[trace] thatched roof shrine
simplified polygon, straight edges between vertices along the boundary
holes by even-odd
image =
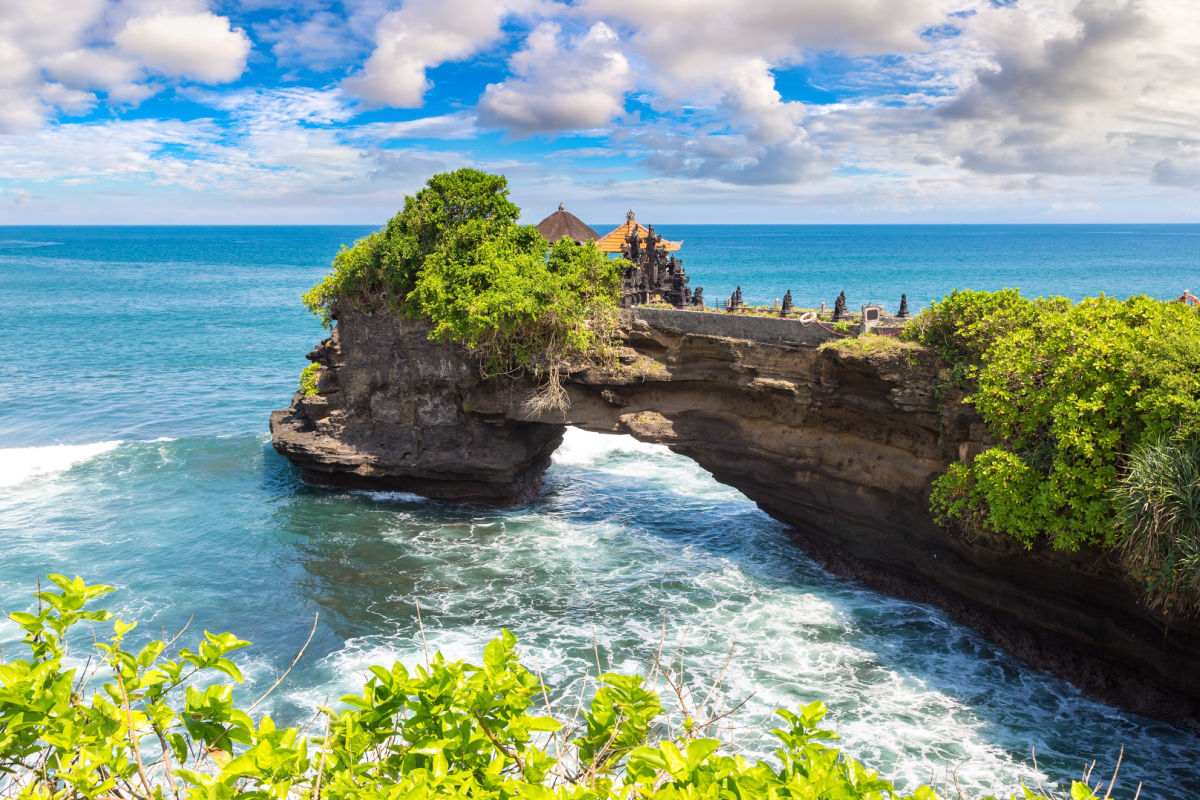
[[[551,214],[536,225],[537,231],[550,242],[556,242],[565,236],[569,237],[577,243],[582,243],[590,239],[595,240],[599,239],[598,233],[569,212],[565,211],[564,206],[560,203],[556,212]]]
[[[648,229],[636,221],[634,213],[631,209],[626,216],[626,222],[611,231],[598,240],[596,246],[599,251],[607,253],[620,253],[632,229],[636,229],[640,238],[644,239],[649,233]],[[677,242],[662,240],[661,245],[668,252],[678,251],[682,247],[682,242]]]

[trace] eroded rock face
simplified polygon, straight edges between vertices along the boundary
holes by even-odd
[[[921,349],[863,354],[684,333],[628,317],[620,368],[574,373],[567,382],[571,406],[563,413],[538,412],[527,402],[534,388],[528,381],[482,380],[476,365],[456,347],[427,341],[427,326],[417,321],[343,311],[333,336],[309,356],[322,365],[318,396],[294,398],[292,406],[271,416],[275,447],[302,468],[304,480],[327,485],[408,491],[440,499],[508,504],[531,498],[567,424],[598,432],[626,433],[688,456],[794,529],[796,541],[828,565],[893,593],[940,605],[1029,662],[1069,678],[1086,691],[1136,710],[1173,719],[1200,717],[1200,626],[1166,625],[1144,610],[1107,552],[1026,551],[1009,539],[967,541],[935,524],[928,511],[929,482],[954,459],[971,457],[987,444],[983,424],[969,407],[935,395],[939,363]]]
[[[272,413],[271,428],[275,449],[301,468],[303,479],[310,483],[356,489],[404,491],[451,501],[507,505],[528,501],[539,491],[543,474],[563,436],[564,426],[523,421],[500,414],[474,413],[471,399],[480,380],[478,370],[456,347],[428,341],[426,324],[385,313],[370,315],[344,311],[345,319],[308,358],[322,365],[316,396],[295,395],[291,407]]]

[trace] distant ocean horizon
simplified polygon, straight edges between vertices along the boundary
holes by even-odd
[[[1200,224],[833,224],[662,224],[654,227],[665,238],[684,242],[679,254],[694,287],[701,286],[710,304],[727,298],[739,285],[747,302],[771,304],[789,290],[800,307],[830,306],[838,293],[845,290],[850,308],[872,302],[895,310],[903,293],[914,312],[955,289],[993,290],[1019,287],[1027,296],[1061,295],[1076,300],[1102,293],[1122,298],[1140,293],[1166,300],[1200,287]],[[277,232],[283,235],[269,237],[278,249],[275,257],[290,263],[303,257],[285,232],[306,231],[348,245],[381,226],[230,225],[214,226],[0,226],[0,253],[6,252],[5,240],[30,241],[34,234],[52,241],[54,231],[69,232],[56,255],[74,255],[89,246],[101,257],[111,257],[114,238],[138,241],[142,230],[162,241],[176,240],[178,247],[170,256],[188,262],[187,243],[206,232]],[[337,246],[322,251],[306,251],[315,270],[327,268]],[[619,223],[588,223],[602,236]],[[97,235],[86,245],[78,236],[87,230]]]
[[[488,638],[509,627],[559,696],[572,696],[597,658],[618,671],[639,671],[664,630],[700,686],[724,676],[741,725],[766,727],[772,708],[824,700],[848,751],[907,787],[951,773],[971,796],[1078,778],[1086,762],[1111,771],[1122,748],[1120,797],[1143,780],[1145,798],[1184,800],[1200,797],[1200,735],[1089,701],[1067,684],[1023,665],[936,609],[887,597],[826,573],[793,544],[787,529],[683,456],[628,438],[570,430],[535,501],[512,509],[462,508],[401,493],[349,492],[308,487],[269,444],[268,414],[289,404],[307,353],[328,333],[301,305],[300,295],[322,277],[337,251],[378,226],[0,226],[0,336],[6,344],[0,413],[0,609],[26,610],[39,575],[63,573],[119,587],[105,601],[123,619],[141,621],[128,644],[179,629],[194,615],[190,631],[231,631],[253,642],[241,698],[256,697],[288,666],[320,613],[316,634],[304,657],[265,708],[283,724],[301,723],[361,684],[367,664],[418,663],[424,650],[415,612],[419,600],[430,648],[477,661]],[[1185,288],[1200,289],[1200,226],[760,226],[660,225],[658,233],[679,240],[687,272],[713,303],[741,286],[746,301],[769,303],[791,289],[797,305],[818,305],[845,289],[851,309],[872,300],[894,309],[903,291],[913,311],[955,288],[1018,286],[1028,294],[1178,296]],[[13,656],[21,640],[16,626],[0,616],[0,649]]]

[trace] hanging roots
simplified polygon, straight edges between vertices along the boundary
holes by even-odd
[[[543,382],[523,403],[523,410],[527,413],[539,416],[554,414],[559,415],[565,414],[570,405],[569,395],[563,385],[560,365],[556,363],[548,367],[543,376]]]

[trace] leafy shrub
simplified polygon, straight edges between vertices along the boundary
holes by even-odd
[[[312,363],[303,369],[298,382],[299,388],[306,396],[311,396],[318,393],[317,383],[318,381],[318,375],[321,369],[321,365],[317,363]]]
[[[1130,573],[1145,584],[1151,606],[1164,611],[1195,615],[1200,608],[1200,436],[1192,435],[1161,439],[1140,445],[1131,456],[1117,492],[1117,504],[1120,526],[1126,538],[1122,551],[1124,562]]]
[[[1042,313],[1059,310],[1070,303],[1063,298],[1040,298],[1032,300],[1022,297],[1017,289],[1004,289],[996,292],[965,290],[955,290],[940,301],[936,301],[911,320],[901,335],[904,340],[917,341],[932,349],[949,362],[978,365],[989,347],[999,339],[1015,331],[1033,327],[1040,321]]]
[[[1181,430],[1186,433],[1200,428],[1200,317],[1187,307],[1138,295],[1122,302],[1103,296],[1072,304],[1061,298],[1025,300],[1014,289],[997,292],[955,292],[920,315],[908,335],[969,368],[977,389],[968,399],[978,409],[997,445],[967,464],[957,464],[934,485],[933,509],[942,521],[956,520],[966,528],[1006,533],[1030,546],[1042,535],[1048,536],[1057,548],[1074,550],[1085,544],[1114,545],[1126,535],[1115,525],[1114,489],[1130,453],[1141,443]]]
[[[621,268],[628,263],[597,252],[593,244],[579,245],[568,239],[550,245],[532,226],[517,226],[518,207],[509,201],[505,178],[466,168],[433,176],[424,188],[405,200],[405,207],[383,229],[340,251],[326,277],[303,297],[306,306],[328,326],[340,301],[368,310],[384,308],[410,316],[425,316],[433,322],[431,337],[458,342],[479,358],[486,375],[529,371],[541,377],[550,407],[566,402],[559,380],[560,371],[578,362],[592,362],[604,357],[616,331]]]
[[[706,735],[710,727],[690,717],[680,729],[667,729],[659,696],[639,676],[600,675],[592,701],[577,713],[583,724],[563,725],[570,709],[552,710],[543,681],[519,663],[515,637],[507,631],[486,646],[481,666],[436,656],[411,671],[402,665],[373,666],[361,692],[343,697],[341,709],[322,708],[319,723],[303,730],[277,727],[269,716],[250,716],[266,696],[244,709],[234,703],[234,686],[243,676],[229,654],[249,644],[228,633],[206,633],[196,649],[165,656],[173,642],[152,641],[136,652],[124,649],[125,638],[137,624],[114,620],[112,637],[95,643],[99,658],[78,668],[67,652],[72,627],[113,619],[108,612],[87,610],[85,604],[113,589],[50,575],[60,591],[38,592],[38,612],[10,614],[26,635],[20,658],[0,664],[0,796],[31,799],[104,798],[219,800],[234,798],[361,800],[455,798],[608,800],[766,797],[811,800],[884,800],[897,797],[891,784],[827,743],[837,735],[819,727],[826,708],[815,702],[796,712],[782,711],[775,765],[725,752],[727,745]],[[1083,783],[1072,785],[1071,800],[1095,800],[1096,794]],[[938,800],[933,788],[920,787],[907,798]],[[1044,795],[1025,790],[1023,800],[1049,800]],[[83,694],[94,681],[100,689]]]

